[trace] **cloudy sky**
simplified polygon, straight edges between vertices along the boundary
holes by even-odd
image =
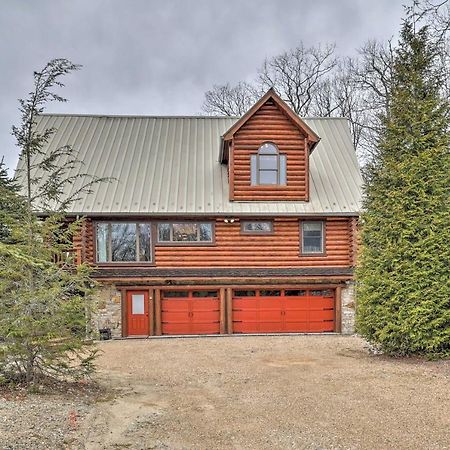
[[[335,41],[339,54],[350,55],[369,38],[386,39],[397,34],[403,11],[402,0],[142,0],[1,0],[0,5],[0,158],[4,155],[7,165],[14,169],[17,159],[17,149],[10,133],[11,125],[18,123],[17,100],[32,89],[32,74],[52,58],[63,57],[83,65],[83,70],[66,77],[63,94],[70,102],[49,105],[48,112],[168,115],[196,114],[200,112],[204,94],[214,84],[252,79],[264,59],[299,45],[301,41],[308,46]]]

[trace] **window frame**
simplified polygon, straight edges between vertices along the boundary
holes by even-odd
[[[155,266],[155,235],[154,224],[152,221],[144,220],[138,220],[119,219],[115,220],[99,220],[93,221],[93,254],[94,264],[98,266],[112,266],[116,265],[121,266],[131,265],[135,266],[139,266],[143,265],[148,266]],[[150,229],[150,251],[151,261],[140,261],[136,259],[135,261],[106,261],[102,262],[98,261],[97,229],[98,224],[109,224],[108,231],[108,244],[110,256],[111,256],[111,224],[136,224],[136,258],[139,254],[139,225],[142,224],[149,225]]]
[[[299,225],[300,251],[300,256],[315,257],[321,257],[326,256],[326,220],[307,219],[299,221]],[[322,237],[322,248],[321,252],[305,252],[304,250],[303,229],[303,225],[306,223],[320,223],[322,228],[321,239]]]
[[[274,229],[273,220],[241,220],[240,225],[241,223],[240,230],[241,234],[246,235],[273,235],[274,233]],[[271,226],[269,231],[247,230],[245,229],[245,225],[249,223],[267,223]]]
[[[155,245],[162,246],[216,246],[215,233],[215,221],[207,220],[203,221],[175,220],[163,220],[155,222]],[[200,225],[201,224],[211,224],[211,241],[159,241],[159,224],[167,224],[171,225],[170,230],[170,235],[173,240],[173,224],[192,224],[192,223]]]
[[[279,147],[275,143],[271,141],[264,141],[258,148],[257,152],[250,156],[250,182],[251,186],[256,186],[264,188],[282,188],[288,186],[287,173],[287,155],[284,153],[280,153]],[[261,183],[260,179],[260,175],[261,171],[273,171],[273,169],[260,169],[260,160],[261,156],[275,156],[277,160],[277,182],[273,184],[267,183]],[[281,155],[283,155],[286,162],[285,173],[285,183],[282,184],[280,181],[281,177]],[[276,153],[267,154],[265,153],[260,153],[261,148],[266,144],[269,144],[275,147]],[[253,176],[252,175],[253,170],[252,165],[252,155],[255,156],[255,184],[252,183]]]

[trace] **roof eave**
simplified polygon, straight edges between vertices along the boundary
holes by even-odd
[[[275,102],[289,117],[294,123],[306,133],[309,141],[313,143],[318,143],[320,138],[287,104],[275,91],[273,87],[268,90],[264,96],[263,96],[223,135],[224,141],[231,140],[233,136],[247,121],[269,98],[272,98]]]

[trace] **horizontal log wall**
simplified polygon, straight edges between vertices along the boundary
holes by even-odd
[[[230,200],[255,200],[268,201],[272,200],[295,201],[303,201],[308,199],[307,167],[308,163],[305,148],[305,136],[279,108],[271,100],[269,100],[236,132],[231,145],[230,170]],[[257,153],[260,146],[267,141],[273,142],[278,146],[280,153],[286,154],[287,164],[287,186],[251,186],[250,156]]]
[[[93,220],[89,218],[84,218],[80,231],[74,238],[74,249],[80,254],[81,260],[76,262],[85,262],[91,264],[95,263],[94,252],[94,231]]]
[[[269,235],[241,235],[239,221],[227,224],[221,219],[216,219],[215,234],[216,241],[214,246],[155,246],[155,257],[156,267],[302,267],[347,267],[351,265],[352,253],[351,227],[349,218],[329,218],[326,222],[326,254],[322,256],[300,256],[299,227],[299,220],[295,218],[280,218],[274,220],[274,233]]]

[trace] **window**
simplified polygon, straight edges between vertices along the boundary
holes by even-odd
[[[270,221],[241,221],[241,232],[247,234],[269,234],[273,233],[273,223]]]
[[[286,185],[286,154],[280,154],[276,145],[267,141],[260,147],[257,154],[251,155],[251,185]]]
[[[324,254],[324,223],[317,221],[305,221],[301,223],[301,254]]]
[[[158,243],[182,243],[186,244],[205,243],[213,243],[213,223],[201,223],[187,222],[185,223],[158,223]]]
[[[145,314],[145,303],[144,294],[132,294],[132,313],[133,315],[138,314],[140,315]]]
[[[291,289],[289,290],[285,290],[285,296],[306,296],[306,290],[295,290]]]
[[[254,290],[238,290],[234,291],[234,296],[237,297],[255,297],[256,295],[256,291]]]
[[[218,291],[193,291],[192,293],[192,297],[199,298],[205,297],[210,298],[219,298]]]
[[[264,297],[265,296],[279,296],[281,295],[281,291],[279,290],[260,290],[259,292],[260,296]]]
[[[150,223],[132,223],[128,222],[114,223],[103,222],[96,225],[96,258],[98,263],[125,262],[152,262],[151,234],[151,227]]]

